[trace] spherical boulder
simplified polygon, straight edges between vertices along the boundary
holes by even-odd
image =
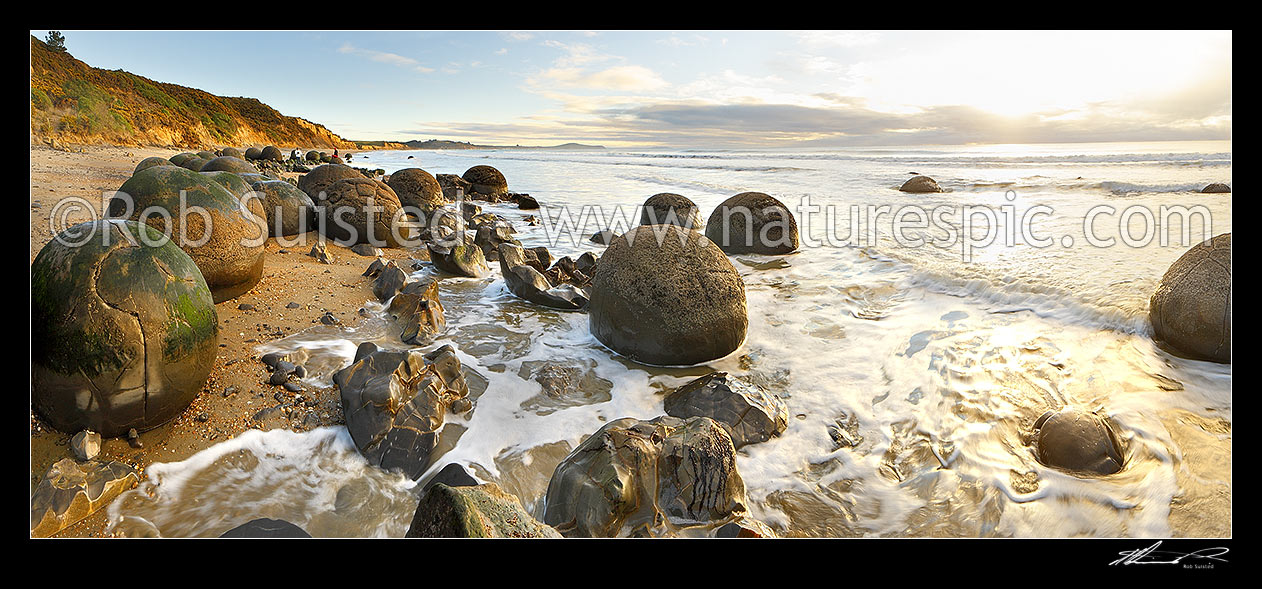
[[[174,165],[183,167],[183,163],[189,159],[197,157],[196,154],[188,152],[183,152],[172,156],[168,160]]]
[[[638,226],[615,239],[600,259],[599,270],[593,278],[589,306],[590,332],[612,350],[637,362],[654,365],[692,365],[726,356],[738,348],[745,339],[748,323],[744,282],[719,247],[698,233],[666,224],[662,226]]]
[[[1191,248],[1170,266],[1151,298],[1149,315],[1156,339],[1193,358],[1225,363],[1231,363],[1231,233],[1224,233]]]
[[[1045,414],[1034,424],[1037,455],[1040,462],[1046,465],[1068,471],[1106,475],[1118,472],[1125,463],[1121,443],[1111,424],[1104,418],[1095,414],[1071,409],[1066,409],[1058,412]]]
[[[233,298],[250,290],[261,277],[266,236],[265,215],[260,202],[256,199],[244,204],[235,196],[212,178],[174,166],[157,166],[137,173],[121,186],[117,194],[110,202],[107,210],[110,217],[125,217],[137,221],[148,209],[149,215],[143,221],[161,231],[166,231],[197,265],[211,291],[216,303]]]
[[[931,177],[920,175],[916,175],[902,184],[899,190],[903,192],[916,193],[941,193],[943,191],[936,181]]]
[[[133,171],[136,172],[151,167],[163,165],[177,165],[170,160],[159,157],[149,157],[141,161]]]
[[[311,162],[318,162],[320,159],[320,153],[315,150],[311,150],[305,153],[305,160]]]
[[[251,184],[241,176],[236,173],[227,171],[203,171],[199,173],[212,179],[221,185],[240,200],[252,191]]]
[[[284,156],[280,149],[273,145],[268,145],[261,150],[260,159],[274,161],[283,161]]]
[[[695,229],[700,228],[702,222],[698,206],[691,200],[678,194],[668,193],[659,193],[646,200],[641,208],[640,225],[667,224],[672,224],[688,229]]]
[[[242,159],[230,156],[221,156],[208,161],[199,171],[225,171],[239,173],[257,173],[259,170],[253,165]]]
[[[463,174],[462,179],[469,183],[471,191],[480,195],[487,196],[501,195],[507,192],[508,186],[505,177],[496,168],[486,165],[478,165],[470,168]]]
[[[1201,193],[1231,193],[1231,189],[1229,185],[1222,183],[1212,183],[1202,188]]]
[[[777,255],[792,253],[799,248],[799,238],[796,220],[787,207],[779,200],[766,194],[757,192],[745,192],[727,199],[714,210],[706,224],[705,235],[725,252],[731,254],[742,254],[747,253]]]
[[[195,155],[192,156],[186,159],[179,166],[191,171],[198,172],[200,171],[211,161]]]
[[[403,234],[395,222],[401,219],[400,203],[394,191],[383,182],[361,176],[339,180],[330,184],[325,192],[326,198],[314,206],[322,234],[345,246],[364,243],[380,247],[399,247]],[[396,236],[396,228],[401,233]]]
[[[250,147],[245,150],[244,155],[245,159],[250,160],[256,160],[261,159],[262,154],[262,150],[257,147]]]
[[[219,156],[215,152],[207,150],[202,150],[197,152],[197,156],[203,159],[211,160]]]
[[[442,189],[438,182],[430,173],[418,168],[407,168],[391,174],[388,184],[395,192],[403,206],[415,207],[427,212],[439,207],[445,202]]]
[[[42,248],[31,267],[32,406],[50,426],[69,434],[87,428],[108,437],[125,435],[129,429],[148,430],[179,415],[199,393],[210,371],[218,351],[218,320],[210,291],[193,259],[152,227],[128,220],[107,219],[72,226]]]
[[[327,164],[316,167],[299,178],[298,187],[309,196],[316,203],[323,201],[327,197],[324,193],[331,184],[343,179],[365,178],[362,173],[348,166],[337,164]]]
[[[221,156],[232,157],[244,159],[244,153],[242,150],[235,147],[224,147],[221,151]]]
[[[282,180],[256,181],[252,186],[252,190],[263,195],[263,206],[267,219],[269,234],[273,236],[292,236],[315,229],[315,205],[309,196],[290,183]]]

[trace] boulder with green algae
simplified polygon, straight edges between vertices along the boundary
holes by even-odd
[[[724,357],[737,349],[744,341],[748,325],[745,291],[742,278],[718,247],[699,233],[670,225],[640,225],[615,239],[599,261],[599,270],[592,279],[589,305],[590,331],[599,341],[612,350],[637,362],[655,365],[692,365]]]
[[[315,202],[320,202],[326,198],[325,192],[329,186],[338,181],[345,179],[364,178],[363,174],[348,166],[337,164],[327,164],[316,167],[298,179],[298,187],[304,192]]]
[[[490,271],[485,257],[481,248],[469,240],[458,235],[454,235],[449,239],[427,243],[430,260],[437,269],[450,275],[478,278],[486,276]]]
[[[197,156],[203,159],[211,160],[219,156],[215,152],[207,150],[202,150],[197,152]]]
[[[197,158],[196,154],[188,152],[183,152],[172,156],[168,159],[171,163],[177,166],[183,167],[183,163],[191,158]]]
[[[478,165],[470,168],[463,174],[462,179],[469,183],[470,190],[480,196],[498,196],[507,193],[508,187],[505,177],[496,168],[486,165]]]
[[[672,193],[659,193],[646,200],[641,208],[640,225],[671,224],[690,229],[699,229],[702,224],[699,207],[691,200],[683,196]]]
[[[427,171],[417,168],[407,168],[391,174],[388,184],[395,192],[403,206],[414,207],[427,213],[444,204],[443,190],[434,177]]]
[[[405,237],[403,229],[395,223],[402,219],[398,197],[385,183],[361,176],[339,180],[329,185],[325,192],[325,198],[315,205],[315,211],[321,233],[341,245],[347,246],[359,243],[382,247],[401,247],[401,239]]]
[[[685,419],[663,416],[647,421],[627,417],[610,422],[574,449],[557,467],[549,483],[545,499],[543,521],[568,537],[676,536],[682,528],[713,528],[747,512],[745,485],[736,468],[735,449],[725,428],[705,416]]]
[[[262,195],[269,233],[272,236],[291,236],[310,231],[316,228],[314,203],[308,195],[289,182],[281,180],[265,180],[255,182],[252,186],[252,190]]]
[[[179,166],[185,169],[196,172],[201,171],[210,160],[205,159],[195,155],[184,160]]]
[[[136,167],[134,171],[135,172],[151,167],[163,165],[176,165],[170,160],[159,157],[149,157],[142,160]]]
[[[108,437],[122,436],[133,428],[144,432],[179,415],[194,399],[205,382],[218,352],[218,322],[210,291],[192,259],[154,229],[132,221],[102,220],[72,226],[42,248],[31,266],[31,371],[33,408],[43,420],[57,430],[71,434],[87,428]]]
[[[223,156],[232,157],[244,159],[244,153],[241,149],[234,147],[225,147],[221,150],[220,155]]]
[[[305,160],[311,162],[316,162],[320,161],[320,153],[315,150],[311,150],[305,153]]]
[[[425,492],[420,501],[406,536],[412,538],[559,538],[563,537],[555,529],[534,519],[522,506],[518,498],[505,492],[494,483],[471,486],[452,487],[439,483]]]
[[[205,164],[199,171],[207,172],[212,171],[225,171],[239,173],[257,173],[259,170],[252,164],[240,158],[229,156],[222,156],[208,160]]]
[[[1193,358],[1223,363],[1231,363],[1231,303],[1232,285],[1231,262],[1231,233],[1225,233],[1192,247],[1169,267],[1151,298],[1149,315],[1155,338],[1171,346],[1179,353]]]
[[[64,458],[52,466],[36,488],[31,498],[31,536],[38,538],[48,537],[80,521],[109,503],[121,493],[136,486],[139,480],[137,472],[131,467],[120,462],[108,461],[93,461],[78,462],[70,458]]]
[[[165,211],[170,219],[170,236],[197,264],[217,303],[249,292],[262,276],[266,230],[266,219],[261,202],[256,199],[244,204],[223,186],[209,177],[173,166],[157,166],[134,174],[119,190],[108,206],[108,216],[138,220],[142,212],[151,207]],[[145,221],[162,232],[167,221],[160,215],[151,215]]]
[[[705,416],[713,419],[726,427],[736,448],[750,444],[763,442],[782,433],[788,426],[788,408],[781,399],[758,386],[723,372],[714,372],[689,382],[669,393],[664,400],[664,410],[669,415],[682,418]]]
[[[758,192],[745,192],[727,199],[714,210],[706,223],[705,235],[726,253],[731,254],[752,253],[770,255],[780,255],[795,252],[799,246],[799,236],[796,220],[788,208],[779,200],[766,194]]]
[[[221,185],[240,200],[246,197],[252,190],[251,183],[247,181],[238,173],[226,171],[202,171],[200,173],[214,180]]]
[[[356,446],[369,462],[387,470],[399,470],[415,481],[428,467],[449,407],[453,402],[468,396],[468,388],[459,359],[449,344],[427,354],[414,350],[383,350],[367,342],[359,346],[353,364],[334,375],[333,380],[339,391],[347,428]]]

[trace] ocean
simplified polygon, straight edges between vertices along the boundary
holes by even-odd
[[[764,191],[795,209],[804,247],[789,256],[729,255],[746,284],[750,328],[745,344],[731,356],[696,367],[650,367],[617,356],[590,336],[586,314],[557,312],[527,303],[508,293],[495,262],[485,279],[448,278],[439,286],[449,328],[427,350],[451,343],[467,371],[474,410],[448,420],[429,472],[416,482],[366,465],[343,427],[246,433],[179,463],[151,465],[147,481],[109,506],[111,531],[124,535],[213,536],[254,517],[285,518],[317,536],[402,536],[426,478],[453,461],[518,497],[538,517],[551,471],[583,439],[612,419],[661,416],[664,393],[714,369],[744,377],[779,395],[789,407],[789,426],[781,436],[739,450],[737,466],[747,486],[751,515],[786,536],[1080,537],[1231,535],[1231,366],[1180,358],[1153,344],[1147,302],[1168,266],[1194,244],[1231,229],[1231,194],[1200,194],[1206,183],[1231,181],[1230,142],[1154,143],[862,148],[825,150],[383,151],[355,153],[350,165],[394,171],[409,167],[456,175],[479,163],[499,168],[514,192],[529,193],[543,205],[541,212],[478,203],[513,222],[524,246],[546,245],[557,256],[603,251],[586,237],[608,226],[619,234],[638,219],[638,205],[655,193],[676,192],[698,203],[704,219],[723,200],[742,191]],[[1126,447],[1126,468],[1107,477],[1077,477],[1038,463],[1025,435],[1042,413],[1066,407],[1097,411],[1111,419]],[[259,353],[308,349],[308,386],[327,386],[363,340],[401,347],[383,319],[368,319],[354,329],[323,326],[258,346]],[[578,389],[560,397],[546,396],[534,376],[556,365],[572,372]],[[934,177],[946,193],[910,194],[896,190],[913,172]],[[537,227],[522,221],[530,213],[546,217]]]

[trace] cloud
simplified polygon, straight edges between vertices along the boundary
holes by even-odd
[[[410,69],[422,73],[429,73],[435,70],[422,65],[415,59],[393,53],[377,51],[355,47],[349,43],[345,43],[338,49],[338,53],[358,55],[366,57],[373,61]]]
[[[873,31],[799,31],[791,34],[801,44],[812,47],[855,47],[876,44],[881,38],[880,33]]]
[[[504,38],[511,41],[520,42],[527,41],[535,37],[534,33],[522,32],[508,32],[501,34]]]
[[[649,69],[638,65],[627,65],[625,66],[616,66],[593,72],[587,72],[579,68],[552,68],[541,73],[539,77],[549,82],[563,86],[598,90],[621,91],[653,91],[670,85],[656,73]]]

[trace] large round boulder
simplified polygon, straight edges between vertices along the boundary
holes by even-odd
[[[183,167],[184,162],[191,158],[197,158],[196,154],[188,152],[183,152],[172,156],[168,159],[171,163],[177,166]]]
[[[260,159],[274,161],[283,161],[284,156],[280,149],[272,144],[261,149]]]
[[[234,147],[224,147],[221,151],[221,156],[233,157],[238,158],[244,159],[244,153],[241,149]]]
[[[244,154],[244,158],[248,160],[256,160],[261,159],[262,154],[262,150],[257,147],[250,147],[245,150]]]
[[[667,224],[677,225],[687,229],[697,229],[701,227],[702,220],[699,207],[690,199],[674,193],[659,193],[646,200],[641,208],[640,225]]]
[[[1231,363],[1231,234],[1225,232],[1190,249],[1170,266],[1151,298],[1149,315],[1155,337],[1187,356],[1223,363]]]
[[[315,150],[311,150],[305,153],[305,160],[311,162],[316,162],[320,161],[320,153]]]
[[[199,173],[212,179],[226,189],[240,200],[246,197],[252,190],[250,183],[237,173],[225,171],[204,171]]]
[[[1108,420],[1096,414],[1070,409],[1066,409],[1058,412],[1045,414],[1034,424],[1037,456],[1040,462],[1046,465],[1067,471],[1106,475],[1118,472],[1125,463],[1122,446],[1116,433]]]
[[[321,202],[326,197],[324,193],[331,184],[343,179],[364,178],[363,174],[348,166],[337,164],[327,164],[316,167],[299,178],[297,186],[317,203]]]
[[[766,194],[757,192],[745,192],[727,199],[713,211],[706,225],[705,235],[726,253],[735,254],[747,253],[777,255],[795,252],[799,246],[799,238],[796,220],[787,207],[777,199]]]
[[[383,182],[361,176],[357,178],[349,178],[337,181],[328,186],[325,199],[314,206],[322,234],[345,246],[364,243],[380,247],[399,247],[403,230],[395,222],[402,219],[399,200],[392,189]],[[396,228],[400,233],[396,237]]]
[[[156,157],[149,157],[144,159],[138,164],[134,170],[134,173],[150,167],[165,165],[177,165],[170,160],[154,156]]]
[[[685,419],[663,416],[646,422],[626,417],[608,423],[573,450],[555,469],[545,496],[543,521],[567,537],[670,536],[680,527],[714,527],[746,512],[747,499],[744,482],[736,468],[735,450],[725,428],[705,416]]]
[[[209,172],[210,171],[225,171],[237,173],[257,173],[259,170],[252,164],[240,158],[229,156],[221,156],[207,161],[199,171]]]
[[[691,365],[724,357],[737,349],[744,340],[748,324],[744,284],[739,274],[718,247],[699,233],[667,225],[663,226],[639,226],[616,238],[601,258],[592,284],[589,308],[591,333],[611,350],[638,362],[655,365]]]
[[[1222,183],[1211,183],[1203,188],[1201,192],[1204,193],[1231,193],[1231,189],[1229,185]]]
[[[508,187],[505,177],[496,168],[486,165],[478,165],[470,168],[463,174],[462,179],[469,183],[472,192],[485,196],[497,196],[507,193]]]
[[[445,202],[442,189],[435,178],[427,171],[417,168],[407,168],[391,174],[388,184],[395,192],[403,206],[414,207],[427,212],[439,207]]]
[[[208,150],[204,150],[197,152],[198,157],[208,160],[211,160],[219,156],[215,152]]]
[[[233,298],[250,290],[262,276],[266,235],[265,214],[257,198],[245,204],[212,178],[173,166],[157,166],[137,173],[121,186],[116,196],[109,203],[108,216],[141,220],[141,213],[151,212],[143,221],[168,234],[196,263],[212,293],[216,303]]]
[[[36,412],[53,428],[71,434],[87,428],[109,437],[125,435],[129,429],[146,430],[160,425],[180,414],[199,393],[214,363],[218,349],[218,320],[210,291],[193,259],[152,227],[128,220],[107,219],[72,226],[42,248],[31,266],[32,404]]]
[[[941,193],[943,191],[936,181],[931,177],[920,175],[916,175],[903,183],[899,189],[901,192],[916,193]]]
[[[188,170],[196,172],[200,171],[211,161],[194,155],[182,161],[179,166]]]
[[[310,231],[315,228],[315,205],[308,195],[290,183],[282,180],[270,180],[253,183],[252,190],[262,195],[269,234],[273,236],[291,236]]]

